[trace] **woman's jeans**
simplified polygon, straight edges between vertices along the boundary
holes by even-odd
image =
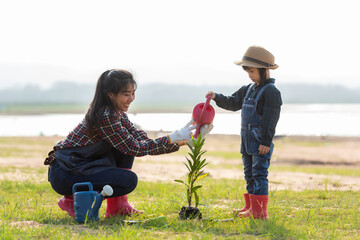
[[[81,175],[73,174],[67,171],[63,170],[55,160],[51,165],[49,169],[49,180],[54,190],[58,193],[62,195],[72,195],[72,187],[75,183],[84,182],[88,182],[92,183],[94,191],[101,191],[105,185],[110,185],[114,191],[111,197],[115,197],[125,195],[131,192],[136,188],[138,180],[137,176],[134,172],[125,169],[131,169],[133,164],[134,158],[133,156],[124,155],[119,153],[116,157],[116,164],[117,166],[112,169],[106,170],[90,175]],[[79,190],[83,190],[80,187]]]
[[[244,168],[244,172],[246,183],[246,189],[249,194],[258,195],[268,195],[268,178],[267,180],[268,173],[268,169],[270,165],[270,159],[265,155],[251,155],[243,154],[242,157]]]

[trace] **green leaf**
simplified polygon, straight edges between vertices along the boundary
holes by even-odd
[[[200,169],[206,166],[208,163],[205,163],[206,159],[204,159],[199,165],[199,169]]]
[[[199,168],[199,169],[203,169],[207,164],[208,166],[208,163],[206,163]]]
[[[202,185],[197,185],[199,186],[196,186],[192,188],[192,192],[194,192],[195,193],[198,189],[202,187]]]
[[[195,158],[195,154],[189,153],[188,153],[192,160],[196,159]]]
[[[189,171],[190,172],[191,171],[189,166],[185,163],[184,164],[187,168]]]
[[[193,169],[193,165],[191,160],[186,157],[187,160],[189,165],[188,165],[190,169]]]

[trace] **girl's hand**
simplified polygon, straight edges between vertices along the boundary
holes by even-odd
[[[259,150],[259,154],[263,155],[264,154],[268,153],[270,151],[270,147],[264,145],[260,145],[258,149]]]
[[[206,96],[206,98],[210,96],[212,100],[214,100],[216,95],[215,94],[214,92],[210,91],[206,94],[205,98]]]

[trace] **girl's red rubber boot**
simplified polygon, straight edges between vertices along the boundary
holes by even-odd
[[[116,197],[107,199],[106,218],[110,218],[111,216],[120,215],[121,215],[142,214],[143,212],[136,209],[131,206],[128,201],[127,195]]]
[[[268,195],[254,195],[250,194],[250,203],[251,205],[250,209],[244,212],[240,212],[236,215],[239,217],[243,217],[245,218],[247,217],[251,217],[251,216],[255,219],[267,219],[267,211],[268,199]]]
[[[268,215],[267,216],[267,211],[268,199],[269,201],[268,195],[251,195],[250,200],[251,198],[251,209],[250,211],[254,219],[267,219]]]
[[[245,206],[242,209],[238,210],[234,210],[234,214],[238,214],[239,213],[244,212],[250,209],[251,204],[250,203],[250,194],[246,193],[244,193]]]
[[[71,195],[65,195],[65,196],[61,198],[58,202],[58,206],[64,211],[68,212],[69,215],[73,217],[75,217],[74,207],[73,196]]]

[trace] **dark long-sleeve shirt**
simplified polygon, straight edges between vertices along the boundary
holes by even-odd
[[[261,126],[262,132],[261,144],[266,146],[270,146],[272,141],[275,134],[275,129],[280,116],[280,113],[282,102],[280,91],[274,85],[266,88],[262,94],[258,102],[256,110],[257,114],[262,116]],[[243,108],[242,107],[243,101],[247,91],[251,84],[243,86],[237,91],[230,96],[225,96],[221,94],[217,93],[214,100],[218,106],[224,109],[233,111],[237,111]],[[271,83],[275,83],[275,79],[269,78],[262,83],[258,85],[250,92],[248,97],[255,98],[260,89],[265,85]]]

